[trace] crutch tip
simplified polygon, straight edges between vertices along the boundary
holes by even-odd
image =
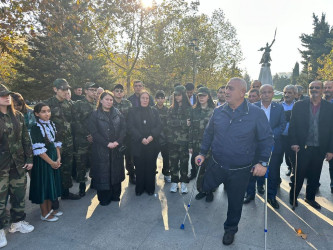
[[[184,224],[181,224],[180,229],[184,230],[185,227]]]

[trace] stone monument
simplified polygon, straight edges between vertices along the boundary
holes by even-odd
[[[261,64],[261,68],[258,80],[263,84],[268,84],[273,85],[272,75],[271,72],[270,67],[270,63],[272,60],[270,54],[272,45],[274,44],[276,35],[276,29],[275,32],[274,38],[270,45],[267,43],[266,42],[266,46],[259,49],[258,51],[264,51],[261,60],[259,64]]]

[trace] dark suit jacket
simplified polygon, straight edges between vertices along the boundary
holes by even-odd
[[[282,147],[281,136],[286,126],[286,122],[285,118],[284,109],[282,105],[278,103],[272,101],[271,106],[270,117],[269,121],[274,137],[274,148],[273,153],[282,153],[283,151]],[[261,107],[261,101],[255,103],[260,109]]]
[[[310,107],[310,99],[300,101],[296,102],[293,107],[291,116],[290,125],[288,133],[290,137],[290,141],[291,145],[299,145],[301,149],[304,149],[309,131]],[[322,100],[321,102],[319,118],[319,144],[321,153],[324,155],[328,152],[333,153],[333,105],[325,100]]]

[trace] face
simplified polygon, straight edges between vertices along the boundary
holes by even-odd
[[[51,115],[51,110],[49,106],[43,106],[40,112],[39,113],[35,113],[35,116],[40,117],[38,118],[44,121],[48,121],[50,119]]]
[[[87,88],[89,89],[85,89],[85,95],[89,97],[90,98],[95,100],[97,97],[97,88]]]
[[[157,105],[161,106],[164,105],[165,99],[165,97],[161,97],[161,96],[157,98],[156,99]]]
[[[66,95],[68,95],[68,89],[62,90],[64,89],[58,89],[54,87],[54,91],[57,97],[61,100],[62,100],[66,99]]]
[[[321,98],[323,93],[323,91],[322,84],[319,82],[312,82],[311,84],[310,82],[309,88],[309,92],[310,98],[314,99]]]
[[[210,96],[201,94],[199,95],[198,96],[198,100],[200,104],[206,104],[208,101],[209,97]]]
[[[123,89],[115,89],[113,92],[116,98],[118,99],[122,99],[124,95],[124,93]]]
[[[112,96],[107,94],[108,95],[105,95],[103,99],[101,99],[100,103],[102,104],[102,108],[105,109],[110,110],[113,105],[113,98]]]
[[[239,81],[233,80],[234,81],[229,81],[226,87],[226,92],[225,90],[226,98],[226,103],[227,101],[229,105],[236,105],[242,102],[244,98],[245,94],[245,89],[243,89],[240,82]]]
[[[140,103],[142,107],[148,107],[149,103],[149,95],[147,93],[143,93],[140,97]]]
[[[101,94],[102,92],[103,94],[104,89],[102,88],[98,88],[97,91],[97,96],[98,98]]]
[[[258,89],[259,90],[261,86],[261,83],[257,81],[256,81],[251,84],[251,88]]]
[[[20,112],[21,112],[23,108],[23,104],[21,102],[17,102],[13,100],[13,102],[15,110],[19,111]]]
[[[74,89],[75,94],[78,95],[82,95],[82,88],[76,88],[78,89]]]
[[[274,96],[274,91],[272,87],[268,86],[264,87],[260,90],[260,95],[262,102],[267,103],[271,103],[272,100]]]
[[[333,97],[333,81],[328,81],[326,82],[325,82],[324,86],[324,90],[325,98],[328,99],[332,99]]]
[[[0,96],[0,106],[7,106],[11,105],[11,103],[12,99],[10,95],[6,95],[4,96]]]
[[[284,89],[283,94],[284,101],[287,103],[291,103],[296,97],[296,95],[294,91],[290,89]]]
[[[69,101],[71,98],[71,91],[68,89],[65,94],[65,99]]]
[[[186,93],[189,98],[193,95],[194,91],[195,90],[186,90]]]
[[[183,97],[182,94],[174,94],[174,98],[177,103],[183,102],[182,101]]]
[[[249,102],[252,103],[258,102],[260,100],[260,96],[255,92],[250,92],[248,98]]]
[[[140,94],[141,90],[142,92],[143,86],[142,82],[137,82],[135,83],[134,84],[134,91],[136,94]]]
[[[225,89],[220,88],[217,93],[218,100],[221,101],[225,101]]]

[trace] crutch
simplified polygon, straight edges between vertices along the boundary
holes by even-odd
[[[298,161],[297,158],[297,151],[294,153],[296,154],[295,158],[295,162],[294,177],[294,188],[293,199],[293,203],[292,210],[295,210],[296,202],[296,182],[297,178],[296,180],[297,174],[297,164],[298,166],[297,161]]]
[[[201,165],[200,163],[198,170],[196,178],[194,183],[193,186],[189,202],[187,206],[186,212],[185,215],[183,222],[180,227],[180,229],[184,230],[185,226],[185,222],[188,215],[189,210],[191,205],[191,203],[194,193],[195,190],[197,185],[197,180],[200,172],[201,166]],[[201,161],[199,158],[198,163],[202,162]]]

